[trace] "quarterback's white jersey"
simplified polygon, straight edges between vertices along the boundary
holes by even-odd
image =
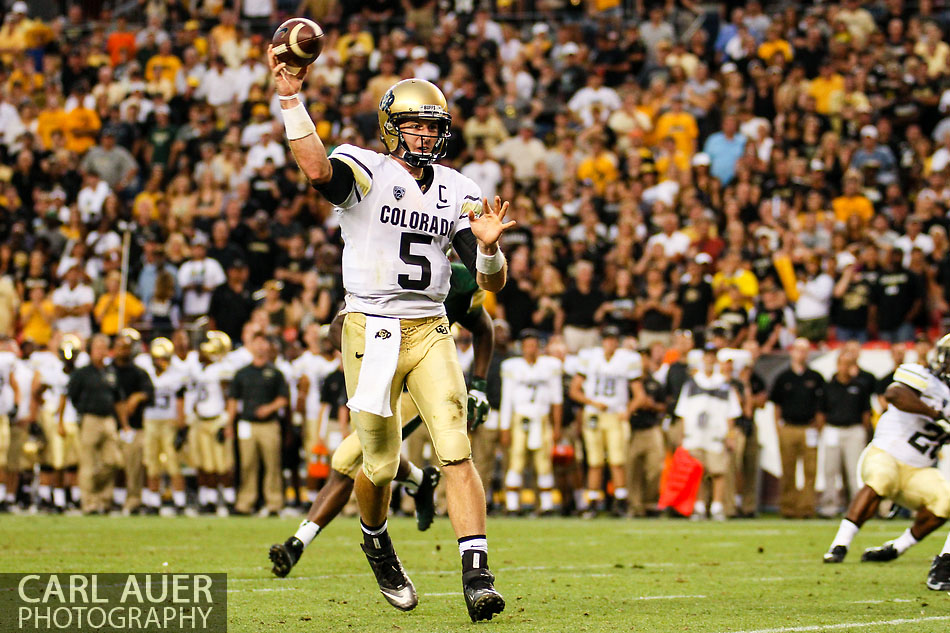
[[[674,415],[684,420],[684,431],[683,448],[687,450],[698,449],[720,452],[724,450],[723,442],[729,430],[729,421],[742,416],[742,410],[736,391],[722,375],[718,373],[708,376],[700,372],[687,381],[680,393]]]
[[[343,162],[352,170],[355,182],[349,197],[340,207],[340,224],[345,244],[342,259],[347,310],[381,316],[411,318],[445,315],[443,302],[449,290],[450,266],[446,254],[457,232],[470,227],[468,212],[481,213],[481,191],[474,182],[453,169],[433,164],[434,180],[424,194],[413,176],[391,156],[345,144],[336,148],[330,156]]]
[[[507,359],[501,363],[502,395],[500,414],[500,428],[505,430],[510,429],[513,417],[535,420],[549,415],[553,405],[563,404],[562,363],[557,358],[549,356],[540,356],[534,364],[529,364],[522,356]]]
[[[340,359],[335,357],[328,359],[321,355],[313,353],[307,350],[293,362],[298,379],[305,375],[309,381],[309,388],[306,399],[305,408],[305,417],[309,420],[318,420],[320,405],[320,393],[324,380],[340,366]]]
[[[14,396],[10,378],[14,373],[18,360],[17,356],[11,351],[0,352],[0,415],[6,415],[10,414],[14,405]],[[18,384],[22,390],[25,386]],[[29,385],[25,387],[29,389]]]
[[[159,375],[154,365],[147,370],[153,386],[153,404],[145,408],[143,416],[145,420],[173,420],[177,418],[177,412],[176,401],[178,397],[183,397],[187,386],[190,381],[190,376],[170,366]]]
[[[878,421],[873,439],[871,444],[890,454],[898,460],[914,467],[929,467],[934,465],[942,444],[950,440],[929,417],[906,412],[889,405]],[[919,393],[922,401],[939,411],[944,411],[950,403],[950,387],[923,366],[915,363],[905,363],[898,367],[893,377],[894,381],[906,385]]]
[[[602,348],[589,348],[580,352],[576,373],[585,377],[583,388],[585,394],[588,398],[608,405],[607,412],[621,414],[626,412],[630,396],[630,381],[638,379],[642,373],[641,358],[637,353],[624,349],[617,349],[608,361]],[[599,409],[590,405],[585,405],[584,413],[590,415],[599,413]]]
[[[215,418],[223,414],[226,408],[225,394],[222,383],[231,381],[235,373],[230,364],[224,361],[220,361],[200,368],[194,376],[196,393],[194,409],[199,417],[203,419],[210,419]],[[185,409],[190,412],[193,409]]]

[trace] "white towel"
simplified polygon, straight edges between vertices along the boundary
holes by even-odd
[[[400,320],[367,315],[365,327],[365,347],[356,391],[347,403],[348,408],[355,412],[363,411],[384,417],[389,417],[394,415],[390,405],[391,383],[397,367],[401,339],[400,332]]]

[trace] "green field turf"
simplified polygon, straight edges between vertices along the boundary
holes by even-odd
[[[924,583],[931,559],[946,538],[946,527],[893,563],[873,565],[859,562],[862,549],[898,535],[908,524],[904,521],[872,521],[864,527],[844,565],[824,565],[821,560],[838,522],[765,519],[717,523],[659,520],[497,519],[489,522],[490,557],[498,588],[508,600],[505,613],[477,629],[511,632],[599,631],[701,632],[775,631],[892,631],[896,633],[946,633],[950,628],[950,596],[928,590]],[[400,613],[383,601],[360,550],[357,520],[340,519],[316,539],[288,579],[273,578],[266,555],[268,546],[292,534],[298,522],[292,519],[2,516],[0,520],[0,572],[227,572],[229,632],[457,632],[471,629],[460,592],[459,557],[448,520],[439,518],[431,530],[420,534],[408,518],[389,522],[396,547],[420,595],[420,605],[411,613]]]

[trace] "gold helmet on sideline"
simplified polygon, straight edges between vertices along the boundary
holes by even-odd
[[[212,330],[206,333],[207,340],[203,342],[199,345],[199,351],[208,358],[214,361],[218,361],[231,351],[232,347],[231,339],[226,333],[216,330]]]
[[[133,344],[141,342],[142,338],[140,332],[134,328],[130,327],[126,327],[119,331],[118,337],[125,338],[129,340]]]
[[[224,332],[219,330],[211,330],[206,333],[207,340],[216,340],[221,343],[222,353],[226,354],[232,351],[233,347],[230,336]]]
[[[415,167],[425,167],[445,155],[447,142],[450,136],[451,116],[448,111],[447,102],[441,90],[431,82],[420,79],[405,79],[395,84],[385,93],[380,102],[378,112],[380,139],[391,154],[401,147],[406,151],[402,157],[408,165]],[[433,120],[439,122],[439,132],[431,152],[427,153],[411,152],[399,128],[399,124],[409,119]]]
[[[83,346],[80,337],[74,334],[66,334],[61,338],[59,345],[59,354],[62,359],[68,361],[72,361],[76,359],[81,351]]]
[[[163,337],[158,337],[151,342],[149,352],[153,360],[158,360],[169,361],[174,353],[174,345],[170,339]]]

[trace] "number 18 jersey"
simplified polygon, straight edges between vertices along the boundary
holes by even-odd
[[[942,445],[950,439],[929,417],[905,412],[890,404],[878,421],[872,444],[890,454],[898,460],[911,466],[921,468],[933,466]],[[904,363],[894,372],[894,381],[905,385],[919,392],[921,400],[939,411],[945,410],[950,402],[950,387],[925,367],[915,363]]]
[[[374,315],[407,318],[445,315],[443,302],[449,290],[450,266],[446,253],[457,233],[469,227],[468,212],[481,213],[481,191],[474,182],[453,169],[433,164],[433,180],[424,194],[412,175],[395,159],[387,155],[345,144],[336,148],[329,156],[346,164],[353,171],[354,185],[349,197],[340,206],[340,224],[345,245],[342,258],[347,310]]]

